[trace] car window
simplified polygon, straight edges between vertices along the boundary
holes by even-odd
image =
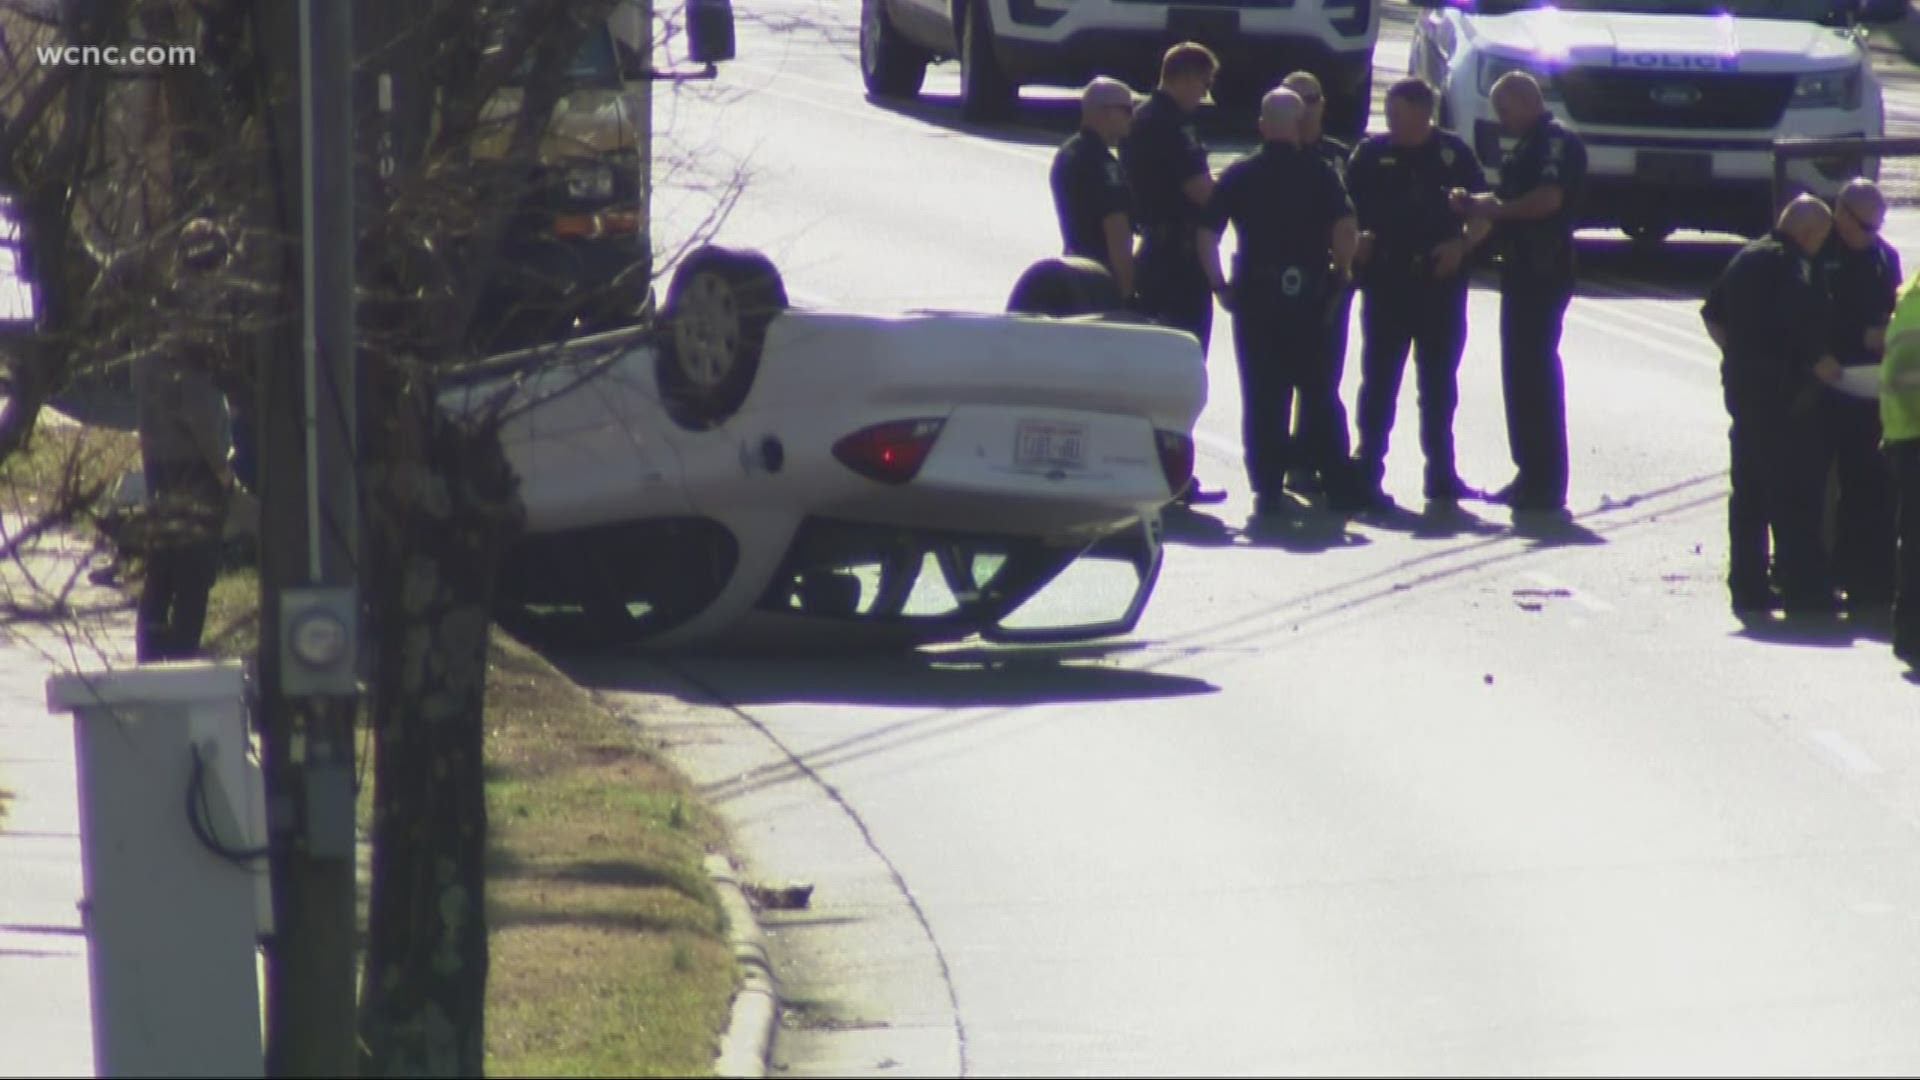
[[[1118,624],[1128,619],[1150,570],[1129,552],[1096,548],[1078,557],[1040,590],[999,621],[999,630],[1013,634],[1060,632]]]
[[[570,86],[583,88],[620,89],[622,85],[616,52],[610,31],[602,25],[589,32],[576,53],[565,77]],[[531,72],[532,59],[529,54],[506,84],[510,86],[522,86]]]

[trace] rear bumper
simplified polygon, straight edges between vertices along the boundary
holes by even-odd
[[[1153,515],[1174,496],[1160,460],[1154,424],[1142,417],[1059,409],[968,405],[952,408],[925,463],[910,484],[878,491],[869,507],[844,507],[856,515],[943,528],[1045,538],[1052,542],[1081,541],[1101,536],[1128,522]],[[1045,456],[1055,449],[1073,454],[1074,460]],[[1036,444],[1049,449],[1035,456]]]

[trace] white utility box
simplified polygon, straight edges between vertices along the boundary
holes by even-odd
[[[83,921],[88,941],[96,1068],[101,1076],[260,1077],[264,1072],[256,952],[266,894],[265,825],[264,800],[257,768],[247,756],[246,680],[239,662],[187,662],[53,677],[47,684],[50,711],[74,715],[85,895]]]

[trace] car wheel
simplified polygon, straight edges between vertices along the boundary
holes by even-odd
[[[767,330],[774,316],[789,306],[784,284],[773,264],[761,253],[708,246],[695,251],[677,268],[669,287],[659,343],[658,377],[666,409],[676,422],[695,430],[707,430],[730,418],[746,400],[758,368]]]
[[[978,121],[1005,119],[1015,113],[1019,88],[1007,77],[993,51],[994,35],[987,3],[983,0],[972,0],[966,6],[961,38],[961,115],[965,120]]]
[[[905,39],[893,24],[886,10],[885,0],[862,0],[859,46],[859,57],[865,88],[870,95],[891,98],[914,98],[922,88],[930,57]]]
[[[1040,260],[1028,267],[1015,284],[1007,304],[1008,313],[1046,316],[1058,318],[1118,312],[1125,307],[1125,300],[1112,276],[1102,265],[1089,259],[1070,256]]]

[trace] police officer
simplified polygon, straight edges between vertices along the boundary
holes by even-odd
[[[1413,349],[1419,384],[1421,439],[1426,461],[1424,493],[1428,501],[1446,505],[1478,494],[1457,476],[1452,425],[1458,399],[1457,372],[1466,339],[1467,263],[1472,249],[1485,239],[1492,227],[1484,220],[1463,221],[1448,204],[1452,190],[1487,191],[1483,169],[1471,148],[1454,134],[1434,127],[1435,91],[1423,79],[1407,78],[1395,83],[1386,94],[1387,134],[1366,138],[1355,148],[1346,178],[1359,217],[1363,344],[1357,465],[1372,500],[1385,500],[1379,489],[1409,347]]]
[[[1893,617],[1892,649],[1897,658],[1920,669],[1920,275],[1903,285],[1887,330],[1881,367],[1880,418],[1895,484],[1897,520],[1897,562]]]
[[[1725,401],[1730,415],[1729,584],[1733,610],[1742,619],[1764,616],[1777,602],[1769,580],[1769,531],[1772,538],[1773,572],[1789,614],[1829,614],[1836,608],[1819,536],[1821,480],[1817,411],[1822,382],[1837,382],[1842,368],[1827,351],[1827,310],[1814,262],[1832,227],[1832,214],[1820,200],[1804,195],[1786,206],[1772,235],[1750,243],[1734,257],[1710,291],[1701,311],[1709,332],[1723,354],[1722,373]]]
[[[1281,491],[1288,463],[1287,425],[1296,388],[1304,401],[1324,410],[1324,398],[1338,394],[1329,379],[1324,339],[1327,296],[1348,277],[1359,234],[1354,211],[1336,171],[1328,163],[1301,145],[1301,119],[1307,106],[1295,92],[1281,87],[1264,96],[1259,122],[1263,148],[1225,169],[1206,209],[1199,237],[1201,261],[1213,290],[1231,314],[1241,380],[1243,440],[1248,475],[1256,497],[1256,513],[1274,513],[1285,507]],[[1301,447],[1307,462],[1329,478],[1329,505],[1336,510],[1354,510],[1352,486],[1345,482],[1347,443],[1344,423],[1336,434],[1327,428]],[[1222,231],[1231,222],[1239,239],[1230,289],[1221,271],[1218,247]]]
[[[1839,495],[1833,561],[1851,611],[1867,613],[1891,603],[1894,580],[1894,509],[1887,462],[1879,450],[1882,434],[1879,403],[1829,388],[1822,395],[1820,410],[1825,456],[1837,473]],[[1833,231],[1819,258],[1832,318],[1828,347],[1842,366],[1877,364],[1902,279],[1900,257],[1878,233],[1886,215],[1886,200],[1874,182],[1861,179],[1849,182],[1835,199]]]
[[[1199,218],[1212,193],[1214,183],[1205,147],[1192,120],[1197,109],[1207,99],[1219,65],[1216,56],[1203,45],[1187,42],[1173,46],[1163,55],[1158,90],[1136,109],[1131,130],[1120,146],[1120,158],[1132,189],[1135,220],[1142,237],[1136,267],[1137,306],[1142,314],[1195,335],[1204,353],[1210,342],[1214,299],[1200,265],[1196,241]],[[1225,500],[1225,491],[1207,491],[1195,480],[1180,499],[1189,503],[1215,503]]]
[[[1344,375],[1353,293],[1349,282],[1336,282],[1326,307],[1324,341],[1329,364],[1328,379],[1334,392],[1317,403],[1302,395],[1293,425],[1292,440],[1313,445],[1335,434],[1343,445],[1349,444],[1348,417],[1339,392]],[[1327,162],[1343,180],[1352,148],[1324,133],[1325,95],[1319,79],[1311,72],[1297,71],[1287,76],[1282,85],[1300,97],[1306,109],[1301,121],[1301,146]],[[1296,460],[1289,475],[1288,486],[1307,495],[1324,490],[1326,481],[1313,470],[1301,468]]]
[[[1496,223],[1495,247],[1501,258],[1501,324],[1502,373],[1508,437],[1517,476],[1491,498],[1518,511],[1559,512],[1565,509],[1569,477],[1564,380],[1559,346],[1565,314],[1573,294],[1575,269],[1573,235],[1587,171],[1587,155],[1581,139],[1560,125],[1547,108],[1539,84],[1526,72],[1511,72],[1496,81],[1490,97],[1503,129],[1519,140],[1503,159],[1498,192],[1478,195],[1462,190],[1452,195],[1457,212]]]
[[[1132,91],[1118,80],[1104,77],[1093,79],[1081,92],[1082,127],[1060,147],[1053,160],[1050,182],[1065,255],[1083,257],[1099,263],[1112,274],[1122,296],[1133,296],[1134,272],[1131,197],[1124,168],[1113,152],[1131,127],[1134,104]]]
[[[147,567],[137,610],[136,631],[137,658],[143,663],[181,660],[199,656],[209,597],[220,568],[221,542],[234,480],[228,461],[229,439],[227,405],[210,369],[210,356],[188,343],[154,349],[137,360],[132,371],[139,440],[149,504],[143,548]],[[229,257],[227,236],[208,218],[195,218],[182,229],[179,249],[178,300],[187,304]]]

